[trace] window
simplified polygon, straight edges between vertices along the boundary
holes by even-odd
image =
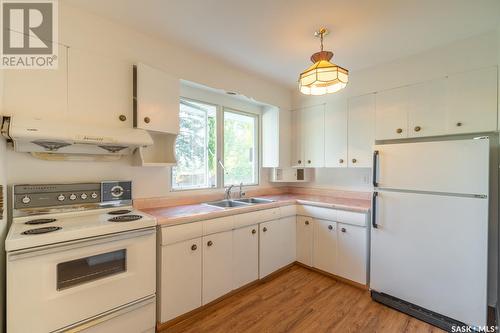
[[[258,167],[256,153],[258,144],[257,137],[258,120],[257,116],[246,114],[225,108],[224,113],[224,156],[223,163],[225,168],[224,177],[224,186],[235,185],[242,183],[245,184],[257,184]]]
[[[216,116],[217,110],[216,106],[187,100],[181,100],[179,123],[180,131],[176,143],[177,166],[172,168],[172,189],[178,189],[212,188],[217,186],[216,177]]]
[[[176,143],[177,165],[172,168],[172,190],[180,190],[210,188],[215,188],[243,183],[245,185],[257,185],[259,181],[259,157],[258,153],[259,135],[259,118],[257,114],[248,113],[188,99],[181,99],[180,106],[180,130]]]

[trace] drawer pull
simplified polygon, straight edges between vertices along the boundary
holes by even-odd
[[[403,130],[401,129],[403,128],[398,128],[396,131],[396,133],[401,134]]]
[[[256,233],[256,230],[254,229],[252,229],[251,233],[254,234]]]
[[[328,227],[329,230],[332,230],[333,228],[332,224],[331,226],[330,224]]]
[[[145,123],[149,124],[151,120],[149,117],[145,117],[144,120]]]
[[[305,222],[305,225],[309,225],[310,223],[307,219]]]
[[[209,247],[213,245],[213,242],[212,241],[208,241],[207,243],[207,247],[208,245]]]
[[[345,228],[341,228],[341,230],[344,234],[346,231],[346,229]]]
[[[343,159],[339,159],[339,163],[341,164],[345,161]]]
[[[191,246],[191,250],[193,251],[197,250],[197,246],[198,245],[194,244]]]
[[[419,132],[421,129],[421,127],[419,126],[417,126],[414,128],[415,132]]]
[[[460,127],[464,124],[461,122],[457,122],[456,126],[459,127]]]
[[[265,226],[263,229],[263,232],[266,232],[267,230],[267,228]]]
[[[356,163],[358,161],[355,159],[356,158],[352,159],[352,163]]]

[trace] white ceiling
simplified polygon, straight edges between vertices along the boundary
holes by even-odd
[[[66,0],[74,5],[84,8],[143,32],[185,44],[189,47],[217,57],[290,86],[296,83],[298,73],[309,66],[309,56],[319,49],[319,41],[312,36],[317,27],[324,25],[332,31],[325,39],[325,49],[334,51],[334,62],[351,70],[369,67],[413,54],[444,44],[497,28],[500,21],[500,0],[291,0]]]

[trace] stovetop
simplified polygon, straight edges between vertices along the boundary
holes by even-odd
[[[130,206],[80,211],[28,216],[14,218],[5,242],[5,246],[7,252],[59,243],[111,234],[127,231],[155,226],[156,222],[155,218],[149,215],[134,209]],[[119,221],[113,221],[114,218]]]

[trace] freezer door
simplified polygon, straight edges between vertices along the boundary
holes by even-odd
[[[488,195],[489,163],[489,153],[490,147],[488,139],[468,139],[466,140],[458,140],[377,145],[374,150],[379,152],[376,161],[376,171],[375,180],[380,188],[400,189],[452,193]]]
[[[487,307],[487,250],[488,200],[484,199],[409,193],[387,192],[378,192],[375,223],[379,226],[371,229],[371,289],[393,296],[468,324],[479,326],[486,325]]]

